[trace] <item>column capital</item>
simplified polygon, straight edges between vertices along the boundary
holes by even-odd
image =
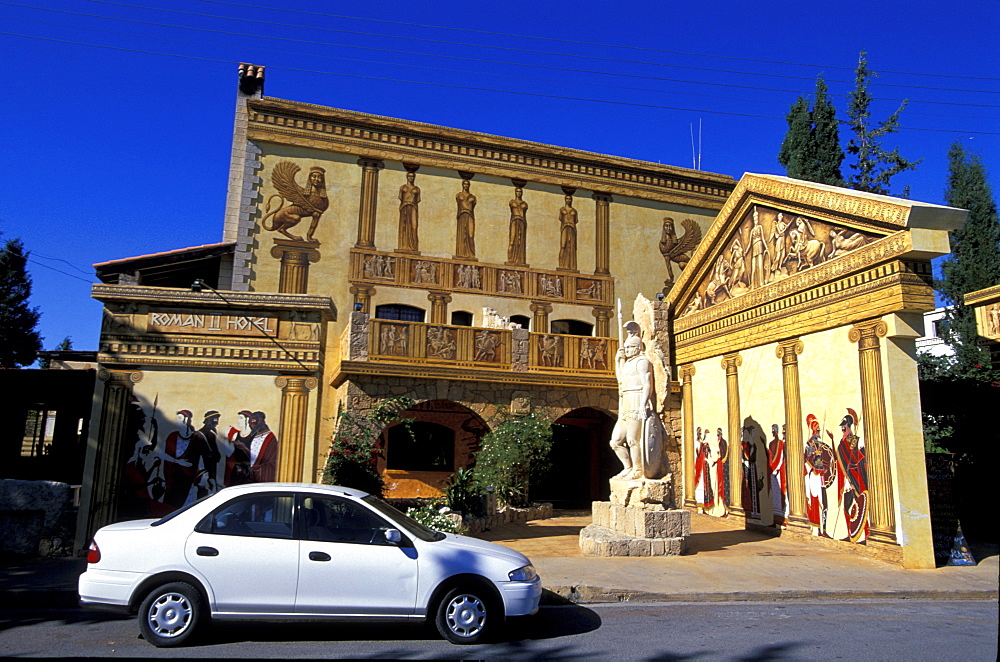
[[[313,390],[318,387],[318,382],[317,378],[310,376],[286,375],[281,375],[275,378],[275,385],[284,392],[307,392]]]
[[[727,371],[727,375],[732,375],[736,374],[737,368],[742,365],[742,357],[737,353],[725,354],[721,363],[722,368]]]
[[[799,338],[794,338],[779,342],[776,348],[776,357],[782,359],[783,365],[797,362],[797,356],[803,353],[804,349],[804,344]]]
[[[130,387],[134,384],[139,383],[144,377],[142,370],[110,370],[102,367],[97,374],[99,380],[106,383],[110,387]]]
[[[384,169],[385,165],[381,159],[374,158],[362,157],[357,160],[357,165],[358,165],[365,169],[372,169],[379,170]]]
[[[432,302],[448,303],[452,303],[452,297],[449,293],[445,292],[436,292],[432,291],[427,294],[427,298]]]
[[[552,312],[553,309],[551,304],[546,302],[532,302],[529,307],[530,311],[536,313],[543,313],[547,314]]]
[[[863,322],[857,323],[851,328],[849,334],[849,340],[853,343],[858,343],[861,350],[877,348],[879,344],[878,339],[886,336],[888,332],[888,327],[884,321],[880,320],[871,320]]]
[[[607,204],[613,202],[613,197],[611,193],[599,192],[594,192],[591,197],[598,203],[603,203]]]
[[[696,373],[696,366],[692,363],[680,366],[679,371],[683,383],[690,383],[693,377]]]

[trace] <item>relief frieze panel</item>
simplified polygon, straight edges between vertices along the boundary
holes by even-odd
[[[748,294],[846,256],[883,238],[875,233],[847,228],[799,214],[793,214],[759,204],[752,204],[747,210],[737,229],[717,253],[707,278],[698,287],[683,309],[682,316],[713,307]]]

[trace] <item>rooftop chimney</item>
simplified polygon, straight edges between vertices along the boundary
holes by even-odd
[[[263,94],[264,75],[265,67],[246,63],[240,63],[239,68],[239,90],[245,97],[261,98]]]

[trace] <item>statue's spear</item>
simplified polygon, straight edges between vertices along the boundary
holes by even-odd
[[[617,324],[618,330],[619,350],[623,345],[623,335],[622,328],[623,330],[622,308],[620,296],[617,300]]]

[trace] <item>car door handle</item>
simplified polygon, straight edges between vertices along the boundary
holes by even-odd
[[[201,546],[196,549],[196,554],[200,556],[219,556],[219,551],[212,547],[205,546]]]
[[[309,553],[309,559],[313,561],[319,561],[323,562],[330,561],[331,557],[328,553],[314,551]]]

